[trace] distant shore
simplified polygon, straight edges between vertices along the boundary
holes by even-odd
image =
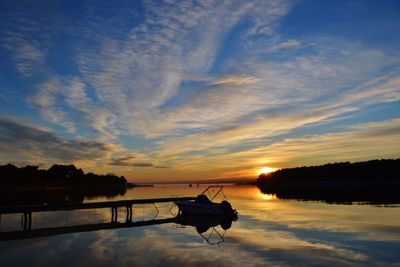
[[[8,191],[19,192],[45,191],[54,191],[77,190],[91,190],[96,191],[96,189],[102,189],[113,188],[111,189],[119,188],[123,188],[128,189],[136,187],[140,187],[143,185],[138,185],[131,183],[127,183],[125,184],[110,184],[88,185],[81,185],[77,184],[73,185],[56,185],[34,186],[18,186],[14,185],[10,186],[4,186],[0,187],[0,193]]]
[[[108,185],[86,186],[85,185],[79,186],[75,185],[73,186],[63,186],[35,187],[18,187],[14,186],[0,187],[0,206],[23,205],[48,204],[82,203],[85,199],[90,198],[106,197],[106,198],[119,196],[123,196],[127,191],[127,187],[124,185]]]
[[[87,186],[95,187],[104,185],[111,186],[120,186],[131,187],[136,186],[132,183],[128,183],[124,176],[119,176],[112,174],[101,175],[92,173],[84,173],[82,169],[80,169],[73,165],[60,165],[56,164],[52,166],[47,170],[41,169],[37,166],[31,166],[31,165],[20,167],[10,164],[0,166],[0,186],[6,188],[22,188],[34,190],[39,190],[49,188],[69,188]]]
[[[0,166],[0,205],[38,204],[49,203],[58,203],[83,202],[85,198],[104,197],[112,197],[125,194],[128,189],[137,186],[136,184],[127,182],[125,177],[112,174],[101,175],[92,173],[84,173],[82,169],[79,169],[73,165],[52,165],[48,170],[39,169],[38,166],[32,166],[18,167],[10,164]]]
[[[396,203],[400,203],[400,177],[399,173],[400,159],[394,160],[375,160],[363,162],[350,163],[346,162],[342,163],[336,163],[317,166],[282,169],[272,173],[260,175],[256,183],[262,192],[268,194],[276,194],[279,198],[288,199],[319,200],[324,200],[330,202],[350,202],[354,201],[375,203],[379,204]]]

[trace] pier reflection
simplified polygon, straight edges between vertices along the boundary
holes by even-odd
[[[169,224],[173,223],[179,226],[193,226],[201,236],[206,240],[208,244],[219,244],[225,241],[223,237],[225,233],[231,226],[233,221],[237,221],[237,217],[233,218],[229,218],[222,216],[197,216],[179,215],[175,217],[132,222],[128,220],[123,223],[115,221],[110,222],[68,226],[33,229],[25,229],[18,231],[4,232],[0,232],[0,241],[5,241],[36,238],[47,237],[56,235],[105,230],[140,227],[164,224]],[[215,241],[212,239],[213,235],[219,236],[220,240]],[[207,231],[211,230],[209,236],[204,236]]]
[[[43,237],[65,234],[124,228],[131,228],[172,223],[181,227],[190,226],[195,228],[198,234],[202,236],[209,244],[219,244],[224,242],[224,237],[225,231],[231,227],[233,221],[237,221],[237,212],[233,213],[234,216],[218,214],[191,215],[172,212],[177,209],[177,203],[196,201],[197,197],[176,197],[126,199],[96,202],[59,202],[53,203],[35,201],[30,204],[19,205],[14,203],[13,205],[0,206],[0,216],[4,215],[7,217],[4,221],[7,225],[12,225],[18,229],[18,216],[21,216],[21,230],[3,231],[0,229],[0,241],[5,241]],[[83,217],[95,216],[99,214],[103,221],[96,220],[89,223],[67,223]],[[35,219],[36,214],[44,220],[46,226],[34,223]],[[168,212],[167,216],[162,215],[158,218],[160,212],[159,208],[164,204],[164,212]],[[144,206],[147,206],[147,215],[152,213],[154,217],[144,219],[145,215]],[[143,217],[140,221],[140,214],[137,212],[141,207],[143,212]],[[60,215],[65,217],[66,224],[59,220]],[[57,216],[57,220],[54,220],[54,216]],[[219,240],[213,240],[215,236]],[[133,207],[136,210],[134,215]],[[0,220],[0,228],[2,223]],[[149,212],[149,207],[152,211]]]

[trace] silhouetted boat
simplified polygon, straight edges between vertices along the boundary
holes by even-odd
[[[215,203],[211,201],[217,196],[217,195],[221,193],[223,194],[222,190],[223,186],[210,186],[205,190],[199,195],[198,195],[194,201],[176,201],[174,202],[177,206],[179,210],[178,213],[180,215],[193,215],[216,216],[220,216],[233,217],[237,216],[236,210],[232,209],[231,205],[228,201],[224,200],[220,203]],[[211,200],[206,196],[213,192],[217,190],[215,194],[211,198]]]

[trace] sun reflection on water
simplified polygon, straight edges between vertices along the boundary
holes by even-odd
[[[277,198],[276,194],[264,194],[260,192],[259,193],[260,198],[264,200],[269,200],[267,201],[272,200],[278,199]]]

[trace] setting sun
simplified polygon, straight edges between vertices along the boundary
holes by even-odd
[[[258,170],[258,175],[270,173],[275,171],[277,169],[275,168],[267,167],[263,167]]]

